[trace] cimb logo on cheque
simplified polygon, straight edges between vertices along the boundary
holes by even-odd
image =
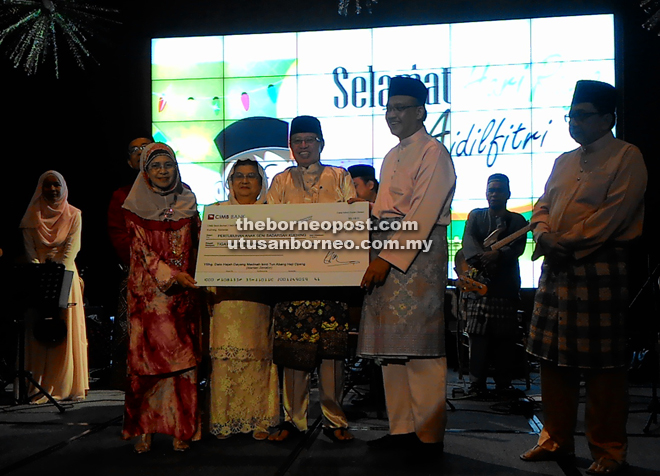
[[[210,213],[208,214],[207,215],[207,220],[224,219],[239,219],[244,217],[244,215],[232,214],[218,214]]]

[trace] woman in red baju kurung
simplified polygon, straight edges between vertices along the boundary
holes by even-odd
[[[200,316],[195,282],[192,276],[199,229],[199,218],[194,194],[182,184],[174,153],[166,144],[154,143],[145,148],[141,157],[141,171],[123,206],[131,213],[127,214],[127,225],[132,238],[128,294],[129,317],[128,382],[126,394],[123,433],[123,439],[141,436],[134,449],[140,454],[151,449],[151,434],[158,433],[172,435],[174,450],[183,451],[189,448],[188,441],[200,439],[200,420],[197,391],[197,366],[200,360]]]

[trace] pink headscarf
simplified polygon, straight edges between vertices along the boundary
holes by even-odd
[[[61,245],[67,238],[74,219],[79,210],[68,203],[68,188],[62,175],[56,171],[50,170],[40,176],[37,187],[26,211],[20,223],[20,228],[35,228],[42,244],[49,247],[55,247]],[[62,187],[60,199],[53,203],[48,203],[43,197],[43,183],[48,176],[54,176],[60,183]]]

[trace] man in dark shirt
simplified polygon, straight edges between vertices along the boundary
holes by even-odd
[[[495,368],[494,380],[497,392],[505,392],[511,389],[512,370],[518,324],[517,318],[520,284],[520,272],[518,259],[524,251],[526,243],[524,236],[496,250],[484,246],[485,239],[495,232],[498,241],[525,227],[528,223],[521,214],[509,211],[506,207],[510,195],[509,178],[501,173],[489,176],[486,196],[490,207],[471,210],[466,223],[463,239],[463,253],[468,264],[480,272],[478,279],[487,280],[488,291],[486,296],[469,293],[466,308],[467,320],[466,330],[469,335],[469,347],[470,393],[480,395],[485,394],[489,355],[492,355]]]
[[[126,361],[128,341],[127,303],[126,299],[127,281],[130,260],[130,238],[125,220],[125,211],[122,207],[133,185],[133,181],[113,191],[108,210],[107,224],[109,237],[118,257],[121,277],[116,313],[113,325],[113,338],[111,349],[113,365],[110,384],[113,388],[124,389],[126,377]],[[128,154],[127,165],[136,172],[140,170],[140,156],[145,147],[155,141],[150,137],[138,137],[128,144]]]

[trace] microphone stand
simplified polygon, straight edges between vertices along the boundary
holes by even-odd
[[[13,378],[18,385],[18,391],[16,397],[16,404],[26,404],[35,396],[42,395],[62,413],[66,410],[39,384],[28,369],[25,369],[25,360],[26,316],[30,309],[36,309],[41,315],[46,310],[55,311],[69,307],[68,299],[73,273],[65,270],[64,265],[50,262],[38,264],[15,265],[14,270],[17,277],[15,281],[15,294],[18,298],[16,303],[24,309],[19,317],[14,319],[18,332],[18,360],[18,367]],[[26,381],[32,384],[39,392],[30,398]]]
[[[18,368],[15,373],[13,381],[18,382],[18,394],[16,400],[16,404],[28,404],[32,398],[28,394],[28,389],[26,384],[26,380],[30,382],[39,392],[33,396],[42,395],[62,413],[65,413],[65,408],[60,405],[33,377],[31,372],[25,369],[25,317],[14,319],[14,322],[18,329]]]

